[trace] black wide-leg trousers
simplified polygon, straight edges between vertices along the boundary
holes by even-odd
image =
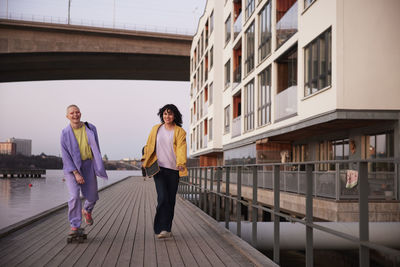
[[[176,197],[179,181],[179,171],[161,167],[159,172],[154,176],[154,178],[157,194],[157,202],[156,214],[154,220],[154,230],[155,234],[159,234],[161,231],[165,231],[170,232],[174,215],[174,209],[176,201]]]

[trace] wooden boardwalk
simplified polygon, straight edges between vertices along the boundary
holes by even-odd
[[[100,192],[100,198],[93,213],[94,223],[93,227],[84,225],[89,238],[83,243],[66,244],[66,236],[69,230],[66,208],[59,210],[0,239],[0,266],[147,266],[277,266],[269,259],[240,239],[229,232],[189,202],[178,197],[172,231],[174,237],[160,240],[156,238],[153,232],[153,221],[156,203],[156,196],[154,183],[151,178],[144,181],[142,177],[131,177]]]

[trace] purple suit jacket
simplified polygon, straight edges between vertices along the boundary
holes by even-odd
[[[73,132],[71,125],[69,125],[62,130],[61,137],[61,147],[64,175],[72,175],[72,171],[76,170],[80,171],[81,169],[82,162],[78,143]],[[91,148],[93,155],[95,174],[101,178],[108,179],[103,162],[100,150],[99,145],[98,137],[96,127],[92,124],[88,123],[90,127],[86,127],[86,131],[89,145]]]

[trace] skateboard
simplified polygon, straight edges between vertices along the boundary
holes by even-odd
[[[78,241],[78,243],[83,243],[87,238],[87,234],[84,233],[84,229],[82,228],[77,228],[79,229],[70,233],[69,234],[67,238],[67,243],[72,243],[74,241]]]

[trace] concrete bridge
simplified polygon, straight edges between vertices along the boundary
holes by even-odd
[[[189,81],[190,48],[192,40],[192,36],[122,30],[81,26],[0,19],[0,82],[76,79],[113,79],[158,80]]]

